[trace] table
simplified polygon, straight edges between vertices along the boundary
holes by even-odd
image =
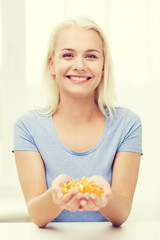
[[[51,240],[109,240],[160,240],[160,222],[149,222],[132,222],[126,223],[120,227],[116,228],[112,227],[111,223],[106,222],[72,223],[49,223],[46,228],[38,228],[35,224],[30,222],[22,223],[0,223],[0,240],[10,240],[14,239],[19,240]]]

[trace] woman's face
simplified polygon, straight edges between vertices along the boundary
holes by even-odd
[[[69,27],[62,30],[59,34],[56,41],[54,56],[50,59],[49,66],[51,72],[55,77],[60,89],[60,94],[68,94],[82,97],[91,95],[94,96],[94,92],[100,81],[103,74],[103,64],[104,62],[102,41],[99,35],[93,30],[86,30],[73,27]]]

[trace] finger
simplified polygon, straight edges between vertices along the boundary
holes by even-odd
[[[87,205],[85,209],[88,210],[93,211],[97,211],[101,208],[106,206],[107,202],[105,197],[105,199],[102,199],[98,197],[94,194],[90,194],[90,197],[87,203]]]
[[[84,194],[83,195],[80,191],[77,196],[78,204],[78,209],[79,211],[83,211],[87,201],[88,197],[87,198]]]
[[[107,199],[108,200],[112,195],[112,190],[109,188],[105,189],[105,192],[102,194],[101,199]]]
[[[74,196],[75,192],[76,191],[72,191],[66,194],[63,194],[61,190],[57,187],[52,187],[53,192],[52,197],[52,198],[54,202],[55,203],[60,207],[62,208],[63,204],[64,205]]]
[[[101,199],[94,194],[91,194],[90,197],[95,206],[99,206],[101,203]]]
[[[72,180],[72,178],[70,176],[66,175],[60,175],[59,184],[60,188],[61,187],[66,183]]]
[[[85,210],[90,211],[95,211],[99,209],[99,207],[95,205],[95,199],[93,200],[91,196],[91,194],[88,198],[84,207]]]
[[[86,199],[82,199],[84,200],[80,200],[78,208],[79,211],[82,211],[86,209],[87,201]]]
[[[91,194],[91,198],[96,207],[100,209],[101,208],[106,206],[108,201],[108,197],[106,196],[102,196],[102,198],[97,197],[95,194]]]
[[[73,212],[78,210],[79,208],[79,200],[77,199],[77,195],[76,195],[72,197],[69,202],[68,202],[64,205],[64,209],[66,209]]]
[[[72,198],[78,194],[78,190],[74,189],[73,190],[69,192],[66,194],[64,194],[61,200],[61,204],[64,205],[65,205],[69,202],[70,202]]]
[[[65,183],[71,181],[72,179],[70,176],[63,174],[59,175],[52,183],[52,187],[60,187]]]
[[[87,202],[88,197],[84,196],[84,194],[80,192],[78,192],[78,194],[76,196],[76,210],[78,210],[83,211],[85,206]]]
[[[101,206],[102,200],[94,194],[91,194],[90,197],[91,201],[89,201],[93,204],[92,205],[93,210],[99,210]]]
[[[63,193],[61,192],[59,188],[55,187],[52,187],[52,198],[54,202],[54,203],[58,204],[60,199],[63,197]]]

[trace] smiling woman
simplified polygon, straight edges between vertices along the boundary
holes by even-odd
[[[141,1],[137,0],[133,1],[119,0],[111,1],[101,0],[101,5],[99,0],[87,0],[76,1],[74,0],[33,0],[0,0],[0,7],[1,48],[0,85],[0,110],[1,114],[0,121],[0,190],[1,194],[0,201],[0,220],[5,219],[13,221],[26,220],[23,214],[26,210],[22,193],[19,186],[15,165],[14,156],[11,152],[13,141],[13,124],[19,115],[36,105],[40,106],[44,104],[44,100],[41,89],[42,82],[44,57],[46,53],[46,48],[51,30],[63,19],[70,17],[87,16],[93,19],[101,26],[107,37],[111,48],[114,65],[114,71],[117,91],[116,92],[118,105],[127,107],[138,113],[142,120],[144,126],[143,131],[143,144],[144,154],[135,198],[129,220],[160,220],[160,215],[158,201],[160,198],[160,193],[157,189],[157,184],[160,180],[159,175],[159,141],[160,129],[159,125],[160,119],[159,108],[160,96],[159,92],[160,86],[160,70],[159,66],[160,52],[160,35],[158,30],[158,26],[160,22],[160,1],[156,0],[148,1]],[[149,188],[150,194],[147,193]],[[20,218],[16,218],[19,214]]]
[[[77,97],[84,97],[85,94],[89,94],[90,93],[93,98],[94,92],[100,81],[103,74],[103,65],[104,61],[102,40],[96,32],[92,30],[87,30],[81,29],[74,27],[67,27],[59,32],[59,34],[56,40],[54,53],[49,63],[50,70],[52,75],[56,77],[56,81],[59,86],[60,93],[62,103],[64,95],[61,91],[69,91],[69,94],[75,94],[74,98]],[[68,48],[72,45],[72,49]],[[68,46],[67,48],[64,46]]]
[[[112,70],[112,63],[108,43],[102,31],[97,24],[88,19],[79,19],[66,21],[58,26],[51,37],[48,53],[47,54],[44,80],[50,91],[51,97],[47,107],[44,109],[29,111],[18,118],[14,126],[14,151],[19,178],[31,218],[39,227],[43,227],[51,221],[61,222],[66,221],[76,222],[99,221],[110,221],[113,225],[118,226],[125,222],[129,215],[131,208],[138,175],[141,153],[142,155],[141,136],[141,122],[137,114],[128,109],[114,106],[113,100],[114,96]],[[95,184],[97,188],[102,190],[102,194],[100,198],[93,192],[87,191],[81,192],[77,188],[73,188],[67,193],[63,195],[62,188],[63,185],[81,178],[86,179],[87,184],[91,183]]]
[[[112,62],[109,45],[105,37],[103,32],[96,23],[90,20],[79,18],[80,19],[66,21],[58,26],[54,31],[51,37],[50,41],[50,45],[46,60],[45,82],[48,87],[50,99],[50,108],[49,112],[51,112],[56,108],[58,101],[59,94],[56,94],[59,92],[59,88],[57,88],[57,81],[55,81],[55,68],[57,69],[56,62],[58,62],[61,64],[65,64],[66,67],[72,63],[72,67],[79,68],[79,72],[81,70],[79,77],[85,77],[84,72],[87,66],[87,65],[91,66],[95,73],[98,70],[99,74],[98,78],[101,79],[100,84],[97,83],[97,87],[95,97],[95,99],[99,106],[102,112],[105,114],[103,106],[106,105],[111,116],[112,116],[113,101],[115,96],[114,91],[114,87],[112,67]],[[48,60],[50,63],[50,73],[48,70]],[[74,77],[78,77],[74,69],[74,76]],[[93,77],[89,75],[87,81]],[[55,95],[51,90],[55,89]],[[73,48],[69,47],[73,45]]]

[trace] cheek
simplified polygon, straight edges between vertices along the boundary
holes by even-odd
[[[103,69],[102,71],[103,66],[101,65],[97,66],[96,65],[93,71],[95,72],[93,72],[96,77],[101,79],[101,78],[103,74]]]
[[[55,73],[56,77],[65,76],[67,72],[70,67],[71,64],[68,64],[64,63],[66,64],[59,62],[55,67]]]
[[[96,63],[91,62],[93,63],[89,65],[91,66],[87,66],[91,69],[92,69],[92,73],[93,71],[94,75],[99,76],[101,76],[103,72],[103,62],[101,60],[98,62],[94,62]]]

